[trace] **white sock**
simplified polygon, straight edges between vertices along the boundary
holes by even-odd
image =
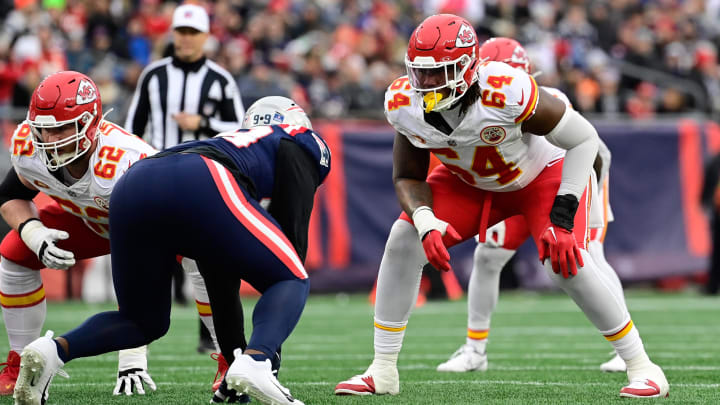
[[[376,354],[398,354],[401,348],[408,319],[417,299],[423,266],[427,261],[416,231],[413,225],[403,220],[397,220],[392,226],[381,262],[378,277],[376,295],[374,345]]]
[[[478,352],[485,353],[488,335],[492,313],[497,304],[499,292],[499,283],[501,270],[512,257],[516,251],[497,247],[493,247],[486,244],[478,244],[474,252],[473,261],[473,267],[468,286],[468,326],[466,343],[473,346]]]
[[[637,359],[647,358],[642,340],[637,329],[634,325],[631,319],[613,330],[600,331],[613,346],[618,354],[626,363],[630,370],[630,361],[636,361],[632,364],[638,364],[643,363]]]
[[[2,257],[0,261],[0,299],[5,325],[8,335],[10,350],[20,353],[25,346],[39,337],[46,315],[46,306],[45,293],[40,272],[20,265]]]
[[[395,322],[383,321],[376,318],[374,320],[374,349],[376,354],[395,354],[396,358],[401,349],[407,323],[407,321],[403,322]]]
[[[205,284],[201,274],[195,261],[188,258],[183,258],[181,264],[189,280],[192,285],[198,313],[203,324],[208,330],[210,334],[217,353],[221,353],[216,335],[212,316],[212,312]]]

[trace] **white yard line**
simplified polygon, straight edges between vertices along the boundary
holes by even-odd
[[[403,381],[401,385],[466,385],[470,384],[479,385],[517,385],[540,386],[561,386],[574,387],[597,386],[613,386],[618,385],[614,382],[603,383],[595,382],[557,382],[535,381],[503,380],[415,380],[413,381]],[[108,383],[94,382],[90,383],[66,383],[62,381],[58,381],[53,387],[91,387],[107,386],[112,388],[112,384]],[[716,383],[709,384],[701,383],[683,383],[671,384],[671,390],[673,387],[688,388],[713,389],[719,388],[720,384]],[[284,384],[291,386],[333,386],[338,382],[322,381],[307,381],[301,382],[283,381]],[[155,382],[159,386],[208,386],[208,382]]]

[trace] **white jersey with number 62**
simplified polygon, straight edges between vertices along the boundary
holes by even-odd
[[[53,175],[37,155],[38,151],[33,147],[29,124],[23,123],[18,126],[11,140],[11,159],[17,173],[32,184],[36,188],[53,199],[65,210],[83,219],[90,229],[102,237],[109,238],[109,203],[112,190],[117,181],[130,166],[144,157],[155,154],[156,150],[139,138],[129,133],[115,124],[107,121],[102,121],[98,127],[96,138],[98,145],[90,157],[88,170],[77,182],[68,186]]]

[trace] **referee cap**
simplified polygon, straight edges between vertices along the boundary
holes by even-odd
[[[205,9],[197,5],[191,4],[186,4],[177,7],[174,12],[172,22],[172,29],[183,27],[189,27],[208,34],[210,25],[209,22],[209,17]]]

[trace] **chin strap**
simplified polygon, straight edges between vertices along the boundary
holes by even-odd
[[[111,108],[103,114],[100,121],[104,121],[107,116],[115,109],[113,108]]]

